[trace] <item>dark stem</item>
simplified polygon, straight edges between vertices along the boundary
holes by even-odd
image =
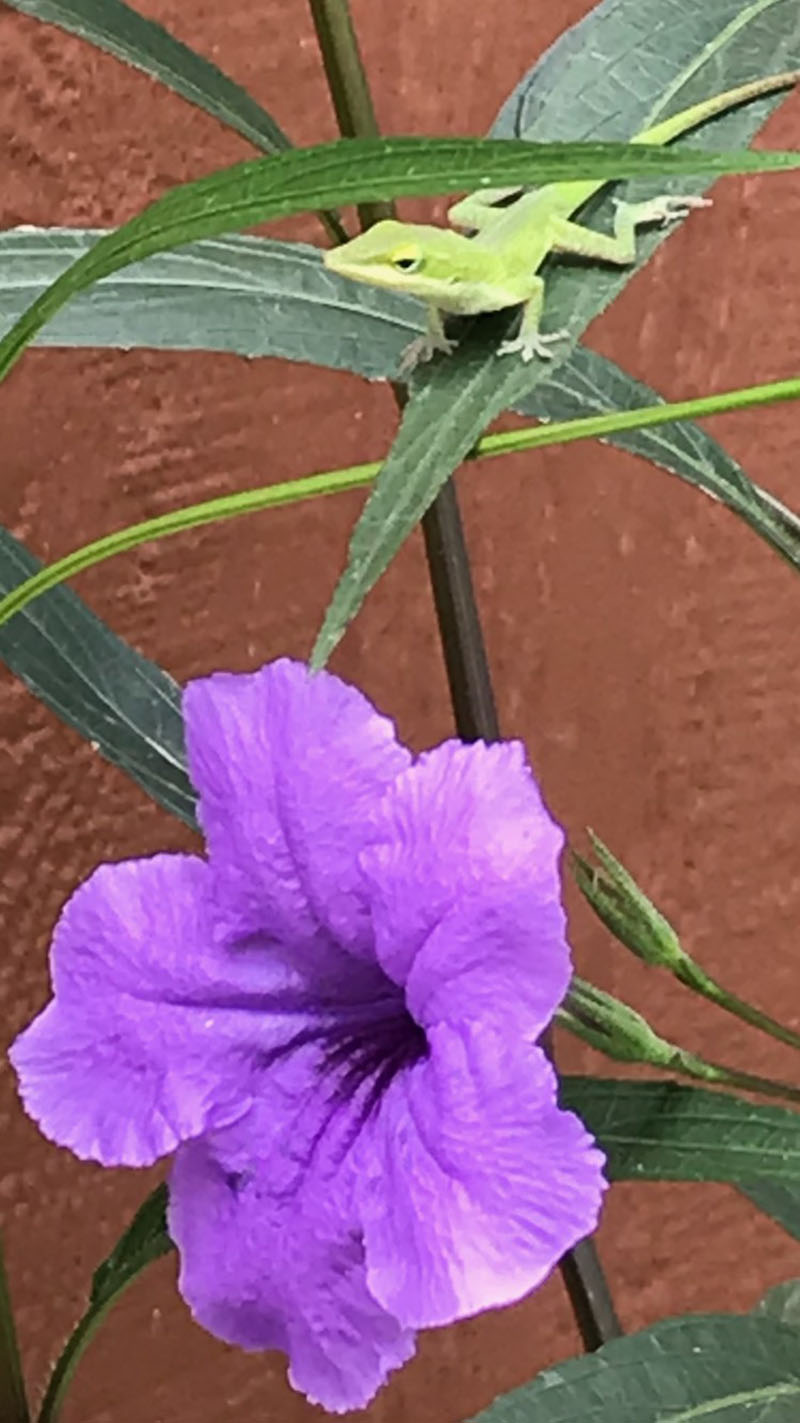
[[[498,741],[500,732],[491,678],[455,486],[451,479],[444,487],[423,519],[423,532],[438,625],[458,735],[465,741]],[[560,1269],[585,1349],[590,1352],[623,1333],[594,1243],[586,1239],[573,1248],[560,1262]],[[552,1044],[549,1032],[541,1042],[552,1058]]]
[[[459,736],[466,741],[500,739],[499,723],[457,497],[454,482],[449,480],[423,518],[422,524],[429,573],[456,726]]]
[[[370,90],[358,45],[347,0],[308,0],[340,133],[346,138],[380,136]],[[392,204],[379,202],[358,205],[358,215],[362,228],[392,215]]]
[[[438,626],[458,735],[465,741],[500,739],[500,731],[489,667],[455,487],[449,479],[424,517],[422,525]],[[329,87],[342,134],[354,137],[377,136],[378,132],[369,86],[352,23],[348,0],[309,0]],[[622,1333],[602,1267],[592,1241],[580,1242],[560,1263],[560,1269],[585,1349],[589,1352]],[[391,208],[375,204],[358,212],[363,226],[391,213]],[[398,407],[402,408],[406,396],[395,386]],[[545,1035],[542,1046],[553,1056],[549,1035]]]

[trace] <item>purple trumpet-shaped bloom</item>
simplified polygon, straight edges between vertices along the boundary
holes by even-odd
[[[198,1321],[216,1335],[247,1348],[285,1351],[293,1385],[332,1412],[365,1406],[389,1373],[413,1354],[415,1331],[517,1300],[541,1282],[564,1251],[594,1228],[603,1190],[602,1155],[575,1116],[557,1107],[555,1075],[536,1041],[565,993],[571,972],[557,868],[563,837],[544,807],[520,744],[445,743],[415,759],[362,694],[332,676],[283,659],[249,675],[218,674],[188,685],[184,698],[189,760],[208,857],[174,854],[100,866],[72,896],[55,927],[51,958],[54,997],[11,1050],[26,1108],[51,1139],[105,1165],[146,1165],[173,1151],[169,1225],[180,1254],[180,1289]]]

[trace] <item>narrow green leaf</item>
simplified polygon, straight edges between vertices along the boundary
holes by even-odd
[[[403,138],[350,139],[244,162],[170,190],[124,226],[102,238],[36,301],[0,343],[0,375],[5,375],[39,330],[73,297],[97,281],[147,257],[202,238],[214,237],[297,212],[408,195],[452,191],[495,184],[538,183],[571,178],[609,178],[645,173],[720,173],[786,170],[800,167],[800,153],[739,151],[734,153],[670,150],[622,144],[569,146],[494,140]]]
[[[98,1267],[93,1277],[89,1305],[70,1336],[55,1365],[40,1410],[38,1423],[54,1423],[59,1415],[75,1369],[86,1347],[108,1310],[145,1267],[171,1250],[173,1246],[168,1234],[166,1221],[167,1189],[163,1184],[155,1188],[139,1208],[130,1225],[105,1261]]]
[[[30,1423],[21,1364],[17,1340],[15,1321],[5,1268],[2,1240],[0,1240],[0,1418],[3,1423]]]
[[[149,542],[199,527],[271,508],[281,507],[310,498],[328,495],[359,487],[373,478],[379,466],[376,461],[286,482],[266,485],[182,507],[159,516],[122,527],[74,550],[50,564],[39,566],[35,572],[0,600],[0,626],[15,618],[35,600],[80,572],[105,560]]]
[[[120,0],[5,0],[12,8],[74,34],[160,81],[267,153],[282,152],[290,146],[289,141],[273,118],[244,90],[215,65],[175,38],[159,24],[143,16]]]
[[[711,1090],[678,1085],[671,1081],[642,1082],[569,1076],[562,1080],[562,1104],[577,1113],[608,1154],[608,1174],[612,1180],[643,1180],[719,1181],[737,1184],[761,1176],[789,1185],[800,1183],[800,1114],[781,1107],[758,1105]]]
[[[97,750],[133,778],[159,803],[190,825],[194,825],[195,794],[186,773],[179,687],[166,673],[136,652],[99,620],[72,591],[60,587],[0,629],[0,657],[50,709],[96,746]],[[0,528],[0,590],[4,594],[42,566],[7,530]]]
[[[373,481],[381,467],[377,460],[280,483],[270,484],[185,506],[150,519],[127,525],[92,541],[39,568],[0,599],[0,627],[17,616],[36,599],[81,572],[105,560],[149,542],[209,524],[360,487]],[[609,438],[615,432],[728,409],[800,398],[800,379],[732,391],[669,405],[663,402],[638,410],[598,414],[560,423],[544,424],[483,437],[470,454],[470,459],[495,458],[503,454],[593,438]],[[783,540],[775,539],[774,544],[794,565],[800,566],[796,520],[787,514]],[[793,1035],[740,1000],[736,1000],[738,1014],[762,1027],[769,1023],[770,1031],[784,1041],[793,1041]],[[753,497],[767,498],[754,488]]]
[[[795,1279],[778,1284],[769,1290],[753,1311],[756,1316],[765,1316],[782,1324],[800,1330],[800,1280]]]
[[[770,1318],[728,1315],[695,1315],[663,1321],[648,1330],[612,1341],[595,1353],[558,1364],[528,1384],[499,1398],[470,1423],[599,1423],[742,1423],[795,1423],[800,1414],[800,1358],[796,1331]]]
[[[794,1186],[768,1179],[752,1181],[739,1181],[739,1188],[759,1209],[777,1222],[791,1235],[800,1241],[800,1186]]]
[[[541,103],[538,96],[538,64],[527,78],[527,94],[520,117],[521,94],[512,100],[509,112],[517,114],[514,131],[539,141],[597,131],[629,136],[642,126],[753,76],[800,66],[800,41],[794,0],[757,0],[744,7],[734,0],[698,8],[694,0],[671,0],[669,25],[664,23],[663,0],[604,0],[583,23],[563,35],[558,50],[540,62],[543,73]],[[346,568],[333,595],[312,657],[316,666],[325,663],[366,596],[442,486],[493,419],[551,380],[557,362],[566,361],[587,324],[609,304],[667,236],[669,230],[653,229],[637,238],[638,262],[622,270],[552,261],[546,273],[545,329],[564,329],[569,337],[556,346],[554,363],[534,362],[529,366],[496,356],[496,346],[511,325],[506,315],[473,323],[460,349],[416,378],[395,442],[352,536]],[[747,143],[784,96],[778,94],[715,119],[675,147],[684,153],[719,143]],[[588,206],[581,218],[602,228],[611,220],[611,196],[607,191]],[[673,187],[662,179],[656,184],[633,184],[625,195],[635,201]],[[701,193],[709,184],[702,180],[680,183],[683,191]],[[600,119],[614,116],[608,129]]]

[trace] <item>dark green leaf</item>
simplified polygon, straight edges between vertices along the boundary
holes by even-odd
[[[350,282],[324,269],[316,247],[236,236],[198,243],[174,253],[156,255],[96,285],[60,312],[36,339],[43,344],[231,351],[248,357],[273,356],[352,371],[370,378],[390,377],[396,369],[403,347],[422,330],[421,307],[415,299]],[[704,430],[686,422],[610,436],[609,443],[650,460],[724,502],[793,563],[800,561],[800,519],[750,483],[739,465]],[[578,346],[552,376],[516,405],[517,412],[553,422],[658,403],[660,396],[600,355]],[[103,235],[99,230],[55,229],[18,229],[0,235],[0,324],[11,324],[54,279]]]
[[[96,285],[60,312],[36,339],[45,345],[214,349],[251,357],[274,356],[352,371],[374,379],[394,374],[404,346],[422,331],[421,306],[412,298],[350,282],[323,268],[318,249],[307,245],[236,236],[198,243],[176,252],[154,256]],[[610,436],[609,443],[650,460],[726,503],[779,551],[796,563],[800,557],[800,519],[753,486],[737,463],[704,430],[685,422]],[[553,422],[658,403],[661,396],[600,355],[578,346],[547,381],[517,403],[517,412]],[[0,324],[10,324],[63,271],[104,235],[100,230],[54,229],[17,229],[0,235]]]
[[[715,0],[701,7],[688,0],[670,0],[669,14],[659,0],[602,0],[581,20],[564,32],[535,62],[504,103],[490,131],[496,137],[550,138],[559,135],[569,140],[615,140],[659,118],[668,101],[680,94],[679,109],[710,94],[748,81],[754,74],[779,72],[798,63],[795,0]],[[639,60],[648,62],[646,73],[639,68]]]
[[[98,751],[136,780],[156,801],[193,826],[195,795],[186,773],[179,687],[168,675],[121,640],[67,588],[57,588],[0,628],[0,657],[50,709],[94,744]],[[6,530],[0,528],[0,593],[8,591],[42,565]]]
[[[766,1316],[794,1329],[800,1328],[800,1279],[781,1283],[769,1290],[753,1312],[757,1316]]]
[[[669,17],[665,18],[663,0],[607,0],[563,37],[558,47],[527,75],[523,115],[514,131],[539,142],[596,132],[630,136],[642,126],[752,76],[800,67],[800,41],[795,0],[758,0],[744,7],[736,0],[723,0],[698,8],[695,0],[670,0]],[[312,657],[318,666],[327,660],[368,593],[454,469],[497,415],[520,404],[536,387],[551,380],[554,365],[540,361],[525,365],[496,357],[496,347],[509,325],[507,318],[482,320],[457,352],[417,378],[396,439],[351,539],[346,569],[334,593]],[[556,347],[555,361],[565,361],[588,323],[605,308],[669,233],[663,228],[640,234],[637,263],[623,270],[554,261],[548,265],[544,329],[565,329],[570,337]],[[681,150],[749,141],[783,96],[777,94],[715,119],[677,146]],[[587,207],[582,220],[604,227],[611,217],[611,195],[606,192]],[[675,187],[662,180],[655,184],[634,184],[625,195],[637,200]],[[702,192],[709,183],[681,180],[682,191]],[[511,99],[508,114],[519,113],[522,93]],[[541,102],[537,100],[540,65],[543,72]]]
[[[289,141],[273,118],[243,89],[212,63],[176,39],[159,24],[146,18],[120,0],[5,0],[12,8],[38,19],[55,25],[86,40],[156,79],[268,153],[276,153],[289,148]]]
[[[796,1332],[772,1319],[729,1315],[697,1315],[663,1321],[648,1330],[610,1342],[594,1354],[569,1360],[543,1372],[536,1380],[502,1397],[474,1418],[471,1423],[702,1423],[796,1423],[800,1413],[800,1356]]]
[[[612,435],[607,443],[646,459],[675,474],[729,507],[793,566],[800,568],[800,518],[749,480],[739,464],[701,428],[686,421]],[[514,405],[518,413],[553,421],[564,421],[590,414],[637,408],[661,403],[661,396],[651,388],[633,378],[614,363],[580,345],[547,381]]]
[[[2,1241],[0,1241],[0,1418],[3,1423],[30,1423],[12,1305],[5,1269]]]
[[[666,115],[760,75],[800,68],[800,38],[795,0],[717,0],[699,7],[694,0],[670,0],[669,20],[665,21],[664,0],[605,0],[563,35],[528,74],[500,112],[491,134],[546,142],[558,137],[575,141],[621,139]],[[548,274],[546,314],[553,329],[565,326],[576,335],[617,296],[673,229],[643,229],[637,236],[637,263],[624,269],[555,262]],[[784,90],[709,121],[675,146],[683,149],[749,144],[768,117],[788,96]],[[634,182],[626,186],[625,197],[637,202],[662,192],[706,192],[709,181],[666,180]],[[592,226],[605,226],[613,212],[608,190],[586,212]]]
[[[115,1297],[150,1263],[173,1249],[167,1226],[167,1187],[162,1182],[146,1199],[138,1209],[131,1222],[109,1255],[93,1273],[90,1297],[90,1309],[102,1309]]]
[[[664,402],[658,392],[634,378],[609,359],[580,345],[551,378],[515,406],[517,413],[550,422],[577,418],[588,413],[634,409]],[[731,492],[747,502],[752,502],[753,485],[737,462],[697,425],[678,422],[649,429],[621,432],[612,438],[615,445],[682,475],[691,483],[717,498],[725,500]]]
[[[41,296],[0,343],[0,374],[5,375],[35,335],[74,295],[132,263],[199,239],[217,236],[302,211],[388,199],[400,194],[427,194],[495,184],[536,183],[575,177],[596,178],[660,172],[739,172],[800,168],[800,153],[753,152],[721,153],[668,151],[640,146],[587,144],[574,149],[558,144],[533,145],[516,141],[410,138],[348,139],[242,163],[170,190],[124,226],[102,238]]]
[[[390,374],[406,341],[421,330],[416,301],[344,281],[323,268],[314,247],[237,237],[197,244],[179,253],[159,255],[98,285],[61,313],[39,339],[66,344],[148,345],[182,349],[197,346],[255,355],[276,355],[353,369],[371,377]],[[705,432],[687,422],[612,436],[609,442],[653,461],[723,501],[796,566],[800,555],[800,520],[776,500],[749,482],[738,464]],[[657,403],[659,396],[602,357],[579,346],[549,380],[516,405],[519,412],[552,421]],[[91,247],[97,233],[54,229],[13,231],[0,237],[0,310],[12,318],[71,261]],[[97,727],[79,717],[72,723],[94,740]],[[159,781],[143,783],[159,797]],[[11,587],[10,573],[1,590]],[[107,729],[105,712],[99,724]]]
[[[36,339],[46,345],[215,349],[249,356],[274,356],[348,370],[371,378],[390,377],[396,369],[403,347],[422,330],[421,306],[411,298],[350,282],[323,268],[318,250],[307,245],[238,236],[198,243],[174,253],[156,255],[104,281],[78,297]],[[800,558],[800,519],[753,486],[735,460],[701,429],[687,422],[614,435],[609,442],[669,470],[728,505],[795,564]],[[517,412],[552,422],[659,403],[661,396],[602,356],[579,346],[547,381],[517,403]],[[15,229],[0,236],[0,323],[11,324],[54,279],[103,235],[99,230],[55,229]]]
[[[323,268],[319,250],[307,245],[236,236],[197,243],[176,252],[156,255],[123,270],[81,294],[41,330],[37,340],[44,345],[208,349],[233,352],[250,357],[273,356],[354,371],[371,378],[390,376],[396,369],[403,347],[421,331],[421,306],[413,299],[348,281]],[[55,278],[106,234],[99,231],[27,228],[0,234],[0,329],[7,329]]]
[[[760,1210],[774,1219],[790,1234],[800,1241],[800,1187],[765,1179],[751,1182],[746,1181],[738,1183],[740,1189]]]
[[[659,1180],[747,1182],[759,1174],[785,1184],[800,1183],[800,1114],[780,1107],[757,1105],[716,1091],[679,1085],[671,1081],[642,1082],[567,1076],[562,1081],[562,1104],[578,1114],[606,1152],[611,1180]]]
[[[58,1418],[74,1371],[87,1345],[107,1312],[120,1295],[146,1266],[173,1249],[166,1225],[167,1188],[163,1184],[155,1189],[139,1208],[130,1225],[105,1261],[97,1269],[93,1277],[89,1304],[68,1339],[52,1371],[39,1414],[39,1423],[51,1423]]]

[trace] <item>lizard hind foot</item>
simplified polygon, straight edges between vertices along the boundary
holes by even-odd
[[[553,360],[555,352],[550,347],[569,336],[569,331],[565,328],[545,334],[539,332],[521,333],[516,337],[503,341],[497,349],[497,355],[519,354],[524,363],[528,363],[535,357],[545,360]]]
[[[457,347],[458,342],[443,335],[428,333],[415,339],[406,346],[402,354],[398,370],[401,376],[410,374],[418,364],[429,362],[438,351],[446,355],[451,355]]]

